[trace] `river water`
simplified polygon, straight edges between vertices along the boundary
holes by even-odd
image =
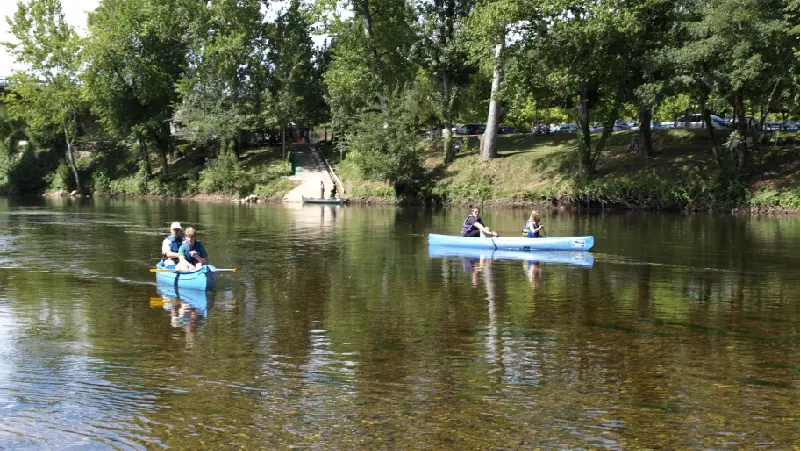
[[[0,449],[290,448],[333,449],[789,449],[799,444],[799,219],[631,213],[543,214],[549,236],[595,235],[593,252],[560,262],[493,259],[491,255],[428,255],[427,233],[457,234],[467,210],[381,207],[315,207],[132,200],[0,199]],[[237,268],[237,273],[219,273],[216,291],[188,294],[160,289],[149,269],[155,264],[170,221],[194,226],[218,268]],[[484,221],[506,235],[516,235],[528,214],[518,210],[486,210]]]

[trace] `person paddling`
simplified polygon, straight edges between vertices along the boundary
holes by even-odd
[[[170,227],[170,235],[164,238],[162,245],[162,257],[164,261],[163,264],[165,265],[177,264],[179,261],[179,257],[178,252],[184,240],[182,234],[182,225],[178,222],[173,222]]]
[[[472,214],[466,217],[462,227],[462,237],[474,237],[487,236],[498,237],[497,233],[492,231],[484,225],[479,213],[480,213],[478,206],[472,209]]]
[[[523,229],[523,236],[530,238],[538,238],[546,235],[544,228],[541,223],[539,212],[536,209],[531,212],[530,218],[526,222]]]
[[[208,254],[201,242],[196,239],[196,230],[192,227],[188,227],[185,232],[185,239],[178,252],[180,263],[176,266],[176,270],[186,270],[191,271],[199,269],[204,265],[208,264]]]

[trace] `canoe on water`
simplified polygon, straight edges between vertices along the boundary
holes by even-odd
[[[456,236],[429,234],[428,240],[430,245],[435,245],[478,249],[524,251],[544,250],[553,251],[589,251],[594,244],[593,236],[581,237],[557,237],[535,238],[513,237],[481,238],[472,238]]]
[[[216,281],[216,267],[212,265],[205,265],[198,270],[190,272],[174,272],[170,271],[156,272],[157,284],[163,284],[170,285],[178,289],[187,289],[204,291],[213,289]],[[163,261],[159,261],[155,268],[163,270],[168,270],[175,269],[175,265],[163,265]]]
[[[475,259],[487,258],[495,260],[513,260],[544,263],[564,264],[588,267],[592,267],[594,263],[594,259],[591,253],[579,251],[527,251],[482,249],[448,246],[430,245],[428,249],[429,257],[435,258],[452,257]]]
[[[307,197],[303,196],[302,199],[304,203],[317,204],[333,204],[340,205],[344,204],[345,200],[341,198],[330,199],[322,198],[317,198]]]

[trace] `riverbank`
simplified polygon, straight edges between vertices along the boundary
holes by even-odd
[[[486,164],[479,161],[477,137],[459,139],[462,150],[450,165],[442,165],[440,140],[423,140],[420,149],[425,172],[415,193],[402,197],[396,196],[394,187],[383,182],[365,179],[354,164],[327,145],[320,146],[344,182],[346,196],[352,203],[373,204],[420,204],[465,205],[478,203],[497,206],[567,209],[602,208],[672,211],[729,211],[740,214],[799,214],[799,149],[797,133],[784,132],[771,134],[772,141],[749,155],[748,174],[743,183],[732,183],[716,178],[707,134],[702,130],[662,130],[654,132],[654,156],[626,152],[634,132],[614,132],[599,160],[596,177],[584,183],[575,179],[575,135],[555,133],[548,136],[508,135],[499,137],[498,157]],[[167,176],[155,165],[148,174],[130,150],[115,148],[79,154],[78,163],[85,194],[105,197],[180,198],[201,201],[262,203],[279,201],[299,183],[291,174],[291,163],[278,146],[246,149],[238,155],[226,151],[212,160],[197,152],[187,151],[169,159]],[[35,175],[41,178],[39,191],[64,196],[74,190],[69,171],[64,163],[43,151],[30,160],[40,165],[34,168],[27,167],[25,154],[20,155],[12,179],[24,175],[35,181]],[[721,142],[727,138],[725,131],[719,133]],[[32,194],[30,188],[15,194]],[[49,166],[40,164],[52,160]]]
[[[647,158],[641,153],[629,153],[627,147],[636,132],[629,131],[613,133],[600,157],[595,178],[586,182],[576,180],[575,134],[556,133],[546,136],[517,135],[499,136],[498,157],[485,164],[479,160],[477,138],[461,139],[462,150],[451,165],[442,165],[441,142],[427,139],[422,150],[427,180],[425,196],[428,202],[455,205],[481,204],[502,206],[570,208],[616,208],[646,210],[693,211],[725,211],[798,214],[799,209],[799,150],[797,133],[784,132],[771,134],[772,141],[750,154],[749,171],[743,183],[728,183],[713,176],[715,167],[710,148],[709,138],[705,130],[660,130],[653,132],[654,156]],[[358,169],[347,161],[338,162],[338,153],[332,156],[352,198],[387,203],[420,202],[424,199],[400,199],[394,196],[394,190],[386,184],[361,178]],[[728,131],[718,131],[718,140],[725,141],[728,137]]]

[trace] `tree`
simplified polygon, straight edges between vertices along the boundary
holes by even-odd
[[[713,144],[712,149],[718,166],[735,178],[741,176],[745,167],[747,152],[760,144],[763,124],[771,105],[778,100],[789,103],[798,92],[797,75],[799,71],[798,48],[798,2],[786,0],[712,0],[703,2],[699,1],[692,5],[697,13],[695,20],[687,22],[687,41],[675,52],[675,62],[697,94]],[[728,158],[718,151],[706,101],[715,94],[730,101],[736,120],[736,131],[732,141],[728,146]],[[762,113],[755,127],[747,117],[747,106],[750,102],[757,105]]]
[[[475,0],[437,0],[429,1],[421,0],[419,4],[421,22],[416,49],[417,56],[421,61],[421,66],[439,82],[439,101],[438,116],[440,121],[439,126],[443,131],[444,143],[444,163],[450,163],[453,158],[452,129],[455,118],[455,107],[459,88],[467,83],[469,76],[474,70],[474,66],[468,63],[465,49],[459,40],[460,32],[464,25],[464,20],[475,5]]]
[[[197,144],[213,141],[221,142],[224,147],[231,147],[238,153],[242,140],[242,131],[256,129],[262,106],[261,97],[266,78],[264,74],[267,70],[265,66],[266,42],[260,0],[215,0],[199,12],[191,29],[193,34],[189,42],[188,66],[177,86],[181,99],[175,114],[175,119],[181,126],[177,134]]]
[[[413,25],[417,18],[405,0],[355,0],[350,3],[352,18],[342,18],[336,2],[320,2],[325,14],[332,15],[333,19],[325,19],[329,24],[325,30],[334,37],[331,46],[331,61],[323,77],[327,92],[326,99],[331,110],[332,124],[337,132],[346,132],[365,112],[377,109],[386,117],[391,107],[389,98],[417,76],[417,66],[409,57],[416,38]]]
[[[175,104],[178,100],[177,84],[187,65],[189,27],[194,24],[199,5],[189,0],[102,0],[97,9],[89,15],[88,23],[90,34],[86,48],[88,67],[82,74],[86,89],[85,93],[105,130],[114,138],[123,139],[132,134],[139,143],[143,161],[147,164],[147,145],[152,143],[159,152],[163,177],[168,175],[167,155],[172,145],[169,120],[173,117]]]
[[[521,38],[516,45],[518,53],[523,56],[543,59],[546,72],[540,75],[554,85],[556,90],[573,99],[578,123],[576,152],[579,178],[587,178],[592,175],[625,99],[631,91],[631,69],[634,58],[634,50],[630,44],[638,27],[636,15],[632,14],[632,4],[621,0],[586,0],[580,1],[555,0],[520,8],[527,11],[539,6],[540,20],[533,20],[521,27]],[[589,129],[593,116],[603,119],[606,125],[593,150]]]
[[[14,72],[11,77],[10,94],[4,96],[10,116],[23,120],[33,131],[41,131],[55,127],[63,134],[67,150],[67,157],[78,192],[83,192],[75,161],[73,146],[79,132],[78,119],[84,106],[77,77],[82,61],[82,41],[64,18],[59,0],[31,0],[27,2],[19,2],[16,14],[7,20],[18,43],[4,43],[15,57],[17,62],[25,65],[27,69]]]
[[[520,4],[515,0],[498,0],[482,3],[470,14],[466,43],[469,47],[475,61],[488,61],[481,67],[492,72],[492,80],[486,124],[486,129],[481,140],[481,161],[488,161],[496,156],[497,139],[500,111],[500,95],[504,76],[505,52],[509,36],[515,33],[517,23],[529,17],[521,14],[519,10]],[[534,6],[529,14],[537,15],[538,9]]]
[[[290,123],[294,123],[298,128],[302,125],[310,126],[320,119],[322,97],[319,76],[315,68],[314,61],[315,56],[309,31],[310,27],[306,12],[302,10],[299,0],[293,0],[287,9],[278,16],[271,33],[272,43],[269,52],[269,58],[273,67],[269,90],[265,94],[264,102],[269,105],[264,111],[268,123],[280,126],[282,135],[282,150],[285,159],[285,128]]]

